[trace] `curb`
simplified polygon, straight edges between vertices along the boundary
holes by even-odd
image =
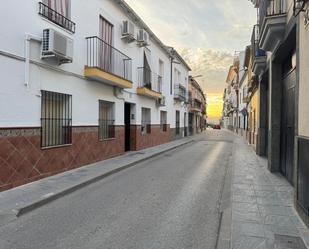
[[[166,152],[171,151],[194,142],[194,140],[190,140],[188,141],[183,143],[167,149],[161,151],[137,160],[128,164],[121,166],[120,167],[107,172],[97,176],[93,178],[83,182],[67,188],[63,190],[43,198],[39,200],[26,205],[20,208],[12,210],[15,214],[17,218],[44,205],[60,198],[73,192],[105,178],[109,176],[129,168],[134,166],[139,163],[146,161],[152,158],[160,155]]]

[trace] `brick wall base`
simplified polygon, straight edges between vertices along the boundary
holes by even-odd
[[[120,155],[124,153],[124,126],[117,126],[115,129],[115,139],[103,141],[98,141],[98,127],[74,127],[72,137],[72,145],[46,149],[41,149],[40,142],[40,128],[20,129],[0,129],[0,192],[11,188],[15,187],[66,171],[103,160]]]

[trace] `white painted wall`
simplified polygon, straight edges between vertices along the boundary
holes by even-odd
[[[299,101],[298,106],[299,110],[299,118],[298,122],[299,135],[309,137],[309,101],[308,97],[309,89],[308,79],[309,65],[308,48],[309,50],[309,26],[304,26],[303,22],[304,18],[304,14],[300,12],[299,31],[299,55],[298,53],[299,59]],[[309,7],[309,4],[306,5]]]
[[[122,125],[124,121],[124,100],[116,98],[113,94],[113,87],[97,82],[85,80],[83,76],[83,70],[86,63],[86,36],[99,36],[99,16],[101,15],[114,25],[114,33],[113,46],[128,56],[132,59],[132,78],[134,85],[133,89],[125,89],[123,96],[126,102],[135,103],[136,117],[134,123],[141,124],[141,107],[151,108],[151,120],[153,124],[160,124],[160,110],[167,111],[168,123],[175,128],[175,109],[181,110],[181,118],[187,109],[174,104],[174,96],[170,94],[170,58],[157,43],[151,40],[149,48],[152,56],[152,69],[155,73],[159,73],[159,59],[164,62],[163,89],[167,104],[165,107],[158,108],[154,99],[136,95],[136,88],[138,84],[138,73],[137,68],[143,66],[143,55],[144,49],[137,46],[135,42],[129,44],[121,40],[121,32],[122,22],[128,18],[115,2],[108,0],[94,0],[90,2],[82,0],[73,0],[71,5],[71,20],[76,23],[76,33],[72,34],[43,18],[38,13],[39,0],[18,1],[18,8],[15,1],[4,0],[0,9],[0,66],[1,70],[0,79],[0,127],[40,126],[41,106],[40,90],[46,90],[64,93],[72,95],[73,107],[73,125],[97,125],[98,119],[98,99],[115,102],[116,125]],[[47,28],[52,28],[74,40],[74,52],[73,63],[58,66],[40,59],[40,43],[31,41],[31,59],[38,64],[30,64],[30,83],[28,87],[24,85],[25,33],[42,37],[42,31]],[[186,77],[188,80],[188,70],[182,65],[173,65],[182,72],[184,85],[188,86],[188,82],[184,82]],[[11,56],[17,56],[18,59],[5,56],[2,53],[7,53]],[[136,26],[136,30],[140,27]]]

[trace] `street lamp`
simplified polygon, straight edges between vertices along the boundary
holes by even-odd
[[[306,10],[304,10],[306,2],[308,2],[308,0],[294,0],[293,13],[295,17],[299,15],[300,11],[301,12]]]

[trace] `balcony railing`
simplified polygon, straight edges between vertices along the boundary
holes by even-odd
[[[132,61],[129,57],[96,36],[86,38],[87,42],[87,67],[94,67],[127,80],[132,81]]]
[[[144,87],[149,89],[150,90],[160,93],[162,93],[162,76],[160,76],[153,72],[149,69],[145,67],[139,67],[138,70],[139,87]]]
[[[75,34],[76,24],[66,17],[41,2],[39,2],[39,14],[54,23],[69,31]]]
[[[186,92],[187,92],[185,87],[180,84],[176,84],[178,85],[175,85],[174,92],[174,98],[177,99],[182,100],[180,101],[185,101],[187,100],[187,96]]]
[[[259,48],[259,25],[254,25],[254,26],[251,39],[252,49],[252,55],[253,59],[257,57],[265,56],[266,54],[264,50]]]
[[[279,15],[284,14],[286,13],[287,5],[287,0],[262,0],[260,1],[259,12],[259,25],[262,26],[265,18],[271,16]]]

